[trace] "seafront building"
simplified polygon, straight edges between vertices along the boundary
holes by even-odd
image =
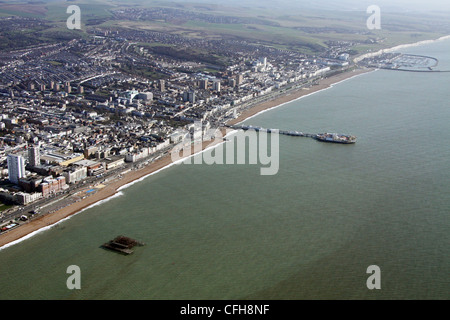
[[[19,179],[20,179],[26,176],[25,169],[25,161],[23,157],[18,155],[10,154],[7,158],[8,171],[9,181],[10,181],[15,184],[19,184]]]
[[[83,166],[73,166],[68,170],[63,173],[64,178],[65,176],[65,181],[70,184],[73,184],[78,182],[81,181],[87,177],[87,167]]]

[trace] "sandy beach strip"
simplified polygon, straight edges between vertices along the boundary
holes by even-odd
[[[4,234],[0,235],[0,248],[26,237],[39,230],[53,225],[64,219],[65,219],[98,202],[109,198],[115,195],[118,191],[118,189],[126,185],[173,164],[170,152],[169,154],[155,161],[149,165],[139,170],[132,170],[123,175],[121,179],[105,184],[96,193],[81,200],[65,207],[55,212],[43,215]],[[276,107],[280,105],[297,99],[301,97],[330,87],[334,84],[361,74],[372,71],[372,69],[356,69],[356,70],[340,73],[321,80],[318,84],[306,89],[300,89],[256,105],[245,111],[239,116],[228,123],[230,125],[238,123],[263,111]],[[222,141],[216,140],[211,142],[205,141],[202,146],[202,151]],[[225,136],[226,130],[222,129],[222,135]]]
[[[340,82],[359,75],[373,71],[374,69],[359,68],[352,71],[343,72],[323,79],[316,85],[314,85],[306,89],[302,88],[288,93],[284,95],[278,97],[273,100],[268,101],[258,104],[243,112],[235,119],[228,122],[227,124],[232,125],[239,123],[263,111],[277,107],[285,103],[290,102],[302,97],[331,87],[331,86]]]

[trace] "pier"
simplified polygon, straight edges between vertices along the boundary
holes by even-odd
[[[334,133],[321,133],[319,134],[305,133],[297,131],[291,131],[275,129],[268,129],[259,127],[243,125],[225,125],[228,127],[234,129],[249,130],[253,130],[259,132],[276,133],[289,136],[306,137],[312,138],[319,141],[346,144],[352,144],[356,143],[356,136],[350,135],[346,135]]]
[[[275,129],[268,129],[254,126],[246,125],[228,125],[226,126],[233,129],[252,130],[260,132],[275,133],[276,133],[284,135],[293,136],[303,137],[316,138],[317,134],[298,132],[300,131],[291,131]]]

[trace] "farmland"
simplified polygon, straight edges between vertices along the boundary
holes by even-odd
[[[241,1],[230,1],[235,5],[219,4],[213,1],[154,1],[132,0],[127,2],[115,0],[78,0],[67,2],[52,0],[29,2],[14,0],[7,3],[0,3],[0,17],[15,16],[38,19],[46,24],[46,29],[29,27],[24,29],[29,36],[28,40],[18,46],[23,46],[34,41],[64,40],[73,37],[81,37],[93,30],[124,29],[154,31],[197,39],[227,39],[244,40],[277,48],[302,52],[306,54],[320,53],[326,50],[328,41],[343,41],[354,44],[354,50],[360,53],[401,44],[436,38],[450,33],[448,14],[436,12],[418,16],[413,13],[409,16],[399,12],[389,12],[383,14],[382,30],[369,30],[366,25],[368,15],[364,10],[342,11],[334,9],[322,10],[291,6],[282,7],[272,6],[269,2]],[[82,15],[82,31],[71,33],[65,26],[68,16],[67,7],[72,4],[80,7]],[[5,37],[11,38],[11,33]]]

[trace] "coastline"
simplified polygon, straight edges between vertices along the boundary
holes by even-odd
[[[229,125],[235,125],[251,118],[263,112],[280,107],[285,104],[289,103],[306,96],[332,87],[339,83],[349,79],[376,70],[374,69],[365,69],[360,68],[350,71],[346,71],[321,80],[318,84],[306,89],[298,89],[294,91],[276,98],[275,99],[258,104],[242,112],[240,116],[228,122]]]
[[[361,61],[366,58],[374,57],[385,53],[389,53],[397,51],[401,49],[402,49],[419,46],[433,43],[450,39],[450,35],[446,35],[439,38],[438,39],[424,40],[418,42],[407,44],[398,45],[390,48],[382,49],[378,51],[374,52],[370,52],[359,56],[353,59],[353,63],[357,63]]]
[[[0,235],[0,250],[4,249],[25,240],[30,238],[39,233],[47,230],[59,223],[63,222],[73,216],[122,194],[121,190],[158,172],[175,164],[172,160],[170,153],[143,168],[127,172],[121,179],[108,183],[94,194],[80,201],[71,204],[55,212],[44,215],[4,234]],[[373,71],[373,69],[359,69],[343,72],[320,80],[318,84],[307,89],[301,88],[289,93],[274,98],[274,99],[257,104],[242,112],[237,118],[230,121],[226,124],[236,124],[255,116],[260,113],[273,109],[308,95],[330,88],[336,84],[354,77]],[[204,141],[200,152],[224,142],[216,139],[212,142]],[[222,128],[222,136],[225,136],[226,130]]]

